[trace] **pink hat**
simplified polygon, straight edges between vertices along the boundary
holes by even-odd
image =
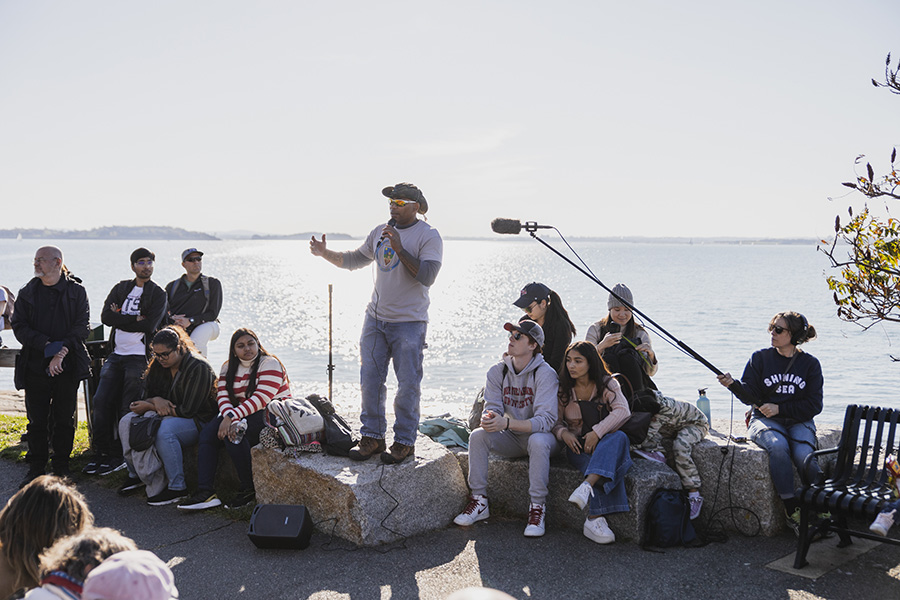
[[[151,552],[142,550],[120,552],[111,556],[89,572],[83,585],[82,600],[170,600],[178,598],[178,591],[174,583],[174,577],[169,567]]]

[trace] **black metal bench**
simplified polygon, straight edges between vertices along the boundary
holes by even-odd
[[[802,508],[798,544],[794,567],[798,569],[808,564],[806,558],[810,542],[817,533],[836,532],[839,536],[838,548],[852,544],[851,535],[900,546],[900,539],[879,536],[867,531],[853,530],[848,527],[848,517],[853,517],[870,522],[880,512],[883,505],[893,499],[884,465],[887,454],[898,454],[898,425],[900,410],[876,407],[848,405],[838,447],[814,452],[806,460],[812,460],[814,456],[832,453],[838,453],[832,478],[822,481],[810,482],[805,480],[806,469],[801,470],[802,486],[796,494]],[[831,512],[831,517],[810,528],[810,513]]]

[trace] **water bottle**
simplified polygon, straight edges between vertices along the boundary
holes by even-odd
[[[699,397],[696,403],[697,407],[707,418],[711,427],[710,401],[706,395],[706,388],[698,388]]]
[[[246,419],[242,419],[232,425],[234,432],[232,443],[237,444],[241,443],[246,432],[248,425]]]

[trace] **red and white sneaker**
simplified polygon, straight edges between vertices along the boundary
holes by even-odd
[[[540,504],[530,503],[528,523],[523,534],[527,537],[540,537],[544,535],[545,531],[545,516],[546,510],[544,504]]]
[[[471,495],[465,509],[454,519],[454,523],[461,526],[472,526],[475,522],[489,518],[488,498],[483,495]]]

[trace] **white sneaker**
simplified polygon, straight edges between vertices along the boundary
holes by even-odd
[[[489,518],[488,500],[486,496],[480,495],[471,495],[465,509],[454,519],[454,523],[461,526],[472,526],[475,522]]]
[[[568,499],[568,501],[576,505],[580,509],[584,509],[593,495],[593,487],[585,480],[574,490]]]
[[[583,534],[589,539],[600,544],[609,544],[615,542],[615,535],[609,527],[605,517],[602,516],[594,519],[587,518],[583,527]]]
[[[544,504],[540,504],[530,503],[528,523],[523,534],[527,537],[542,537],[545,533],[545,514],[546,510]]]
[[[703,497],[698,495],[694,496],[689,496],[688,498],[690,506],[690,519],[692,520],[696,519],[699,515],[704,501]]]
[[[896,509],[889,512],[882,512],[878,514],[874,522],[869,527],[870,531],[882,536],[887,536],[889,530],[894,523],[894,518],[896,511]]]

